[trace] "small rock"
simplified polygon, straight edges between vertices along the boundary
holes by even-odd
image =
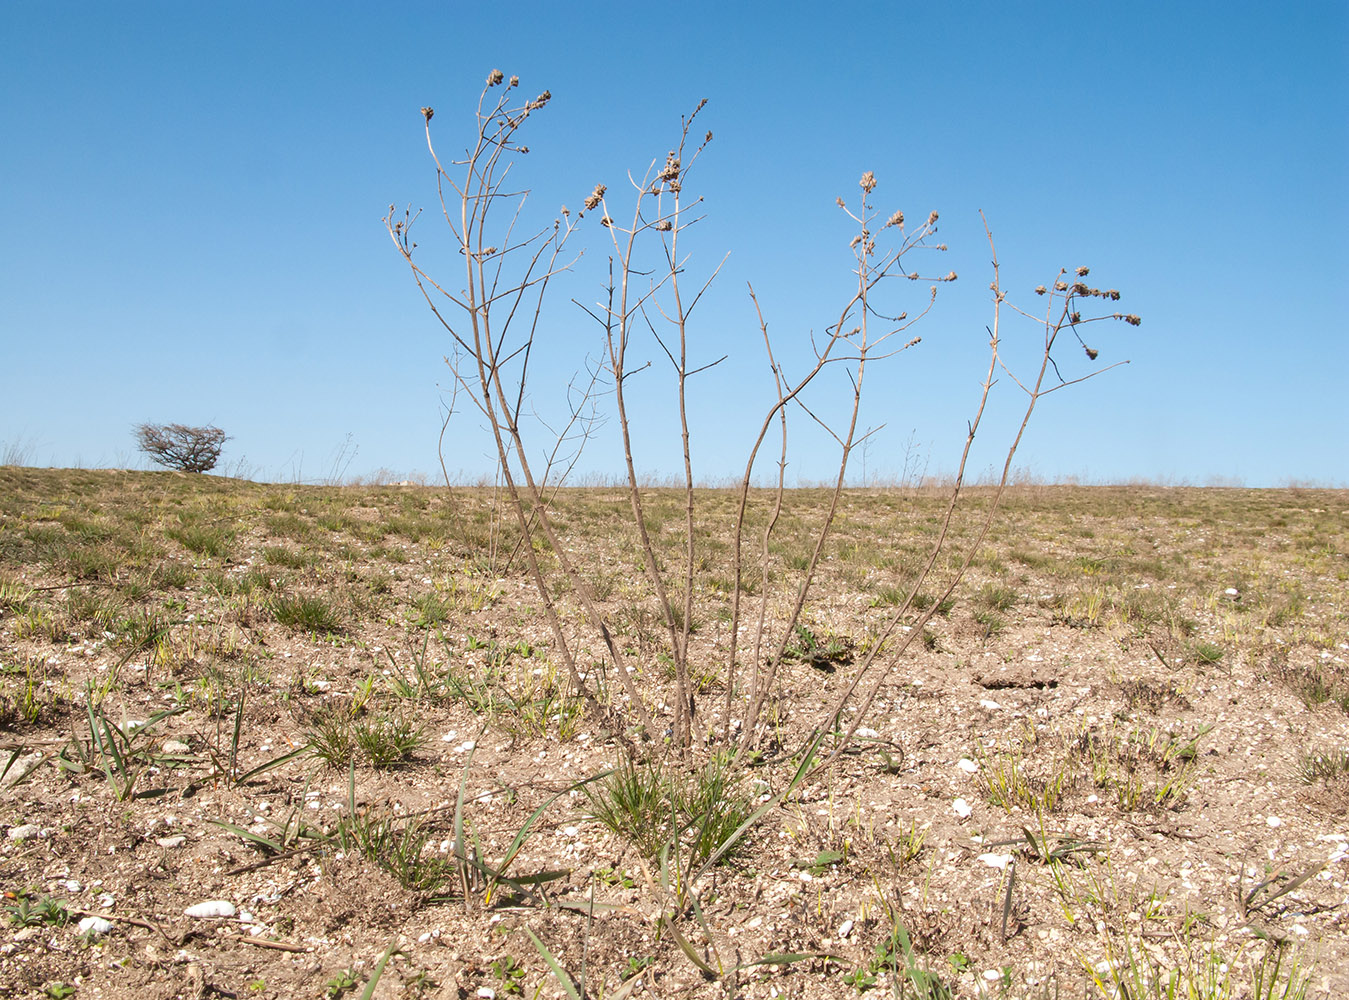
[[[854,921],[850,919],[846,920],[839,926],[838,933],[838,938],[847,938],[854,926]]]
[[[21,841],[38,838],[43,838],[45,834],[41,827],[32,823],[27,823],[11,827],[7,832],[7,838],[12,841]]]
[[[978,856],[978,859],[991,867],[999,869],[1005,869],[1012,862],[1012,855],[1008,854],[986,853]]]
[[[489,987],[479,987],[476,992],[476,996],[485,1000],[494,1000],[496,995],[495,990]]]
[[[1002,707],[999,702],[989,699],[981,699],[979,703],[981,707],[989,711],[996,711],[1001,709]]]
[[[976,773],[979,769],[979,765],[975,762],[963,757],[957,763],[957,767],[963,771],[971,774]]]
[[[1266,822],[1269,827],[1279,827],[1282,822],[1277,816],[1266,816]]]
[[[173,739],[168,739],[162,745],[162,752],[170,754],[179,754],[188,753],[190,749],[189,745],[181,741]]]
[[[237,911],[235,905],[227,901],[216,900],[202,902],[186,908],[183,913],[188,917],[199,918],[229,918],[234,917]]]
[[[186,841],[186,836],[182,835],[176,835],[174,836],[163,837],[155,839],[158,846],[169,849],[181,847]]]
[[[81,919],[77,924],[77,928],[80,934],[89,937],[99,937],[104,935],[112,929],[112,923],[107,919],[95,916],[88,916]]]
[[[970,816],[972,812],[972,808],[968,802],[962,798],[957,798],[953,804],[953,808],[956,814],[962,818],[966,818]]]

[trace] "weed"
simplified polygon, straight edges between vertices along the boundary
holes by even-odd
[[[342,614],[333,602],[319,596],[300,596],[278,595],[269,602],[269,608],[274,619],[279,623],[295,629],[320,634],[335,634],[343,631],[344,623]]]
[[[25,892],[15,894],[15,902],[5,906],[5,912],[10,920],[24,927],[48,926],[55,927],[65,926],[69,921],[70,915],[64,903],[50,896]]]

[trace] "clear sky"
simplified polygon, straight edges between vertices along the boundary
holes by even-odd
[[[947,268],[961,274],[919,329],[924,343],[875,374],[862,425],[884,425],[867,450],[867,477],[952,471],[983,372],[990,274],[978,210],[992,223],[1008,293],[1031,306],[1034,286],[1083,263],[1144,325],[1093,327],[1101,365],[1128,358],[1133,363],[1045,400],[1016,464],[1043,480],[1349,484],[1344,307],[1349,266],[1349,6],[1344,3],[733,3],[81,3],[8,1],[0,13],[0,447],[39,465],[139,466],[131,429],[141,421],[217,424],[231,435],[221,467],[278,479],[436,471],[446,341],[380,224],[389,205],[433,208],[435,191],[419,107],[432,105],[439,148],[452,154],[470,140],[476,95],[491,68],[521,76],[521,90],[554,94],[527,136],[532,151],[518,169],[540,224],[602,180],[614,194],[673,142],[680,115],[707,97],[700,121],[716,133],[693,183],[705,199],[706,221],[689,233],[690,276],[704,276],[730,255],[692,330],[695,360],[731,355],[694,388],[693,450],[704,479],[736,473],[771,386],[745,282],[753,282],[783,355],[799,366],[849,284],[851,233],[833,199],[854,197],[863,170],[877,173],[876,204],[918,220],[937,208]],[[606,248],[599,228],[577,233],[588,255],[559,285],[531,398],[552,419],[559,385],[598,347],[594,325],[568,300],[598,300]],[[668,398],[669,370],[651,341],[634,348],[654,366],[636,377],[638,466],[657,475],[680,471],[677,433],[658,407]],[[451,425],[445,463],[470,480],[492,469],[477,416],[467,411]],[[803,419],[794,434],[789,478],[828,477],[837,457]],[[972,463],[976,475],[999,461],[1017,392],[1005,379]],[[610,424],[578,466],[603,476],[620,470]],[[433,261],[449,234],[424,218],[417,237]]]

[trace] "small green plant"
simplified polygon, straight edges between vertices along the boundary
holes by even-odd
[[[733,855],[738,842],[731,839],[753,812],[753,798],[726,756],[717,755],[702,768],[682,781],[656,761],[636,762],[624,759],[609,776],[586,790],[592,818],[635,845],[650,859],[683,854],[688,871],[699,867],[716,853],[722,859]],[[729,849],[721,850],[729,841],[733,843]]]
[[[356,745],[374,767],[378,768],[389,767],[407,760],[426,743],[425,729],[405,716],[382,714],[372,719],[357,720],[354,724],[354,737]]]
[[[45,986],[43,993],[52,1000],[66,1000],[76,994],[76,987],[72,985],[58,981]]]
[[[331,634],[340,633],[344,626],[343,616],[337,607],[330,601],[318,596],[288,595],[278,595],[269,602],[269,607],[274,620],[281,624],[295,629],[320,634]]]
[[[802,624],[796,624],[794,632],[794,640],[788,644],[784,652],[785,659],[801,662],[820,670],[831,672],[839,666],[851,663],[853,658],[853,643],[848,639],[827,633],[823,640],[817,636],[813,630]]]
[[[1313,784],[1319,780],[1328,782],[1349,774],[1349,750],[1300,752],[1295,765],[1295,773],[1304,784]]]
[[[357,971],[349,967],[340,971],[330,978],[324,985],[324,996],[330,1000],[336,1000],[359,986],[363,980]]]
[[[499,982],[499,990],[509,995],[519,995],[522,991],[526,970],[513,956],[507,955],[491,962],[491,970]]]
[[[186,525],[172,528],[165,532],[166,536],[176,541],[195,554],[213,558],[221,558],[229,554],[234,536],[233,532],[217,526]]]
[[[69,913],[64,903],[48,895],[38,895],[27,892],[19,892],[14,903],[5,907],[5,912],[10,920],[25,927],[47,926],[58,927],[65,926],[69,920]]]
[[[1222,660],[1224,652],[1222,647],[1211,643],[1198,643],[1194,648],[1194,654],[1196,661],[1202,664],[1216,664]]]
[[[1005,631],[1007,623],[1003,617],[994,611],[987,609],[982,609],[975,612],[973,616],[974,621],[982,627],[982,637],[986,639],[991,638]]]

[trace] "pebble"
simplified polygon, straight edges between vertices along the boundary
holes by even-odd
[[[181,741],[173,739],[168,739],[162,745],[162,752],[170,754],[179,754],[186,753],[190,751],[189,745]]]
[[[186,908],[183,913],[188,917],[199,918],[230,918],[235,916],[236,908],[231,902],[219,900],[205,901]]]
[[[181,847],[186,841],[186,836],[182,835],[177,835],[173,836],[163,837],[156,839],[157,845],[164,848],[174,848]]]
[[[78,921],[77,928],[80,934],[89,937],[99,937],[109,932],[113,924],[107,919],[95,916],[87,916]]]
[[[999,869],[1004,869],[1012,862],[1012,855],[1008,854],[986,853],[978,856],[978,859],[991,867]]]
[[[20,841],[45,837],[45,833],[41,827],[37,825],[29,823],[23,824],[11,827],[7,832],[7,838],[12,841]]]
[[[956,814],[962,818],[966,818],[970,816],[972,812],[972,808],[967,801],[962,798],[957,798],[953,804],[953,808]]]
[[[976,773],[979,769],[979,765],[975,762],[967,758],[962,757],[957,763],[957,767],[963,771],[971,774]]]

